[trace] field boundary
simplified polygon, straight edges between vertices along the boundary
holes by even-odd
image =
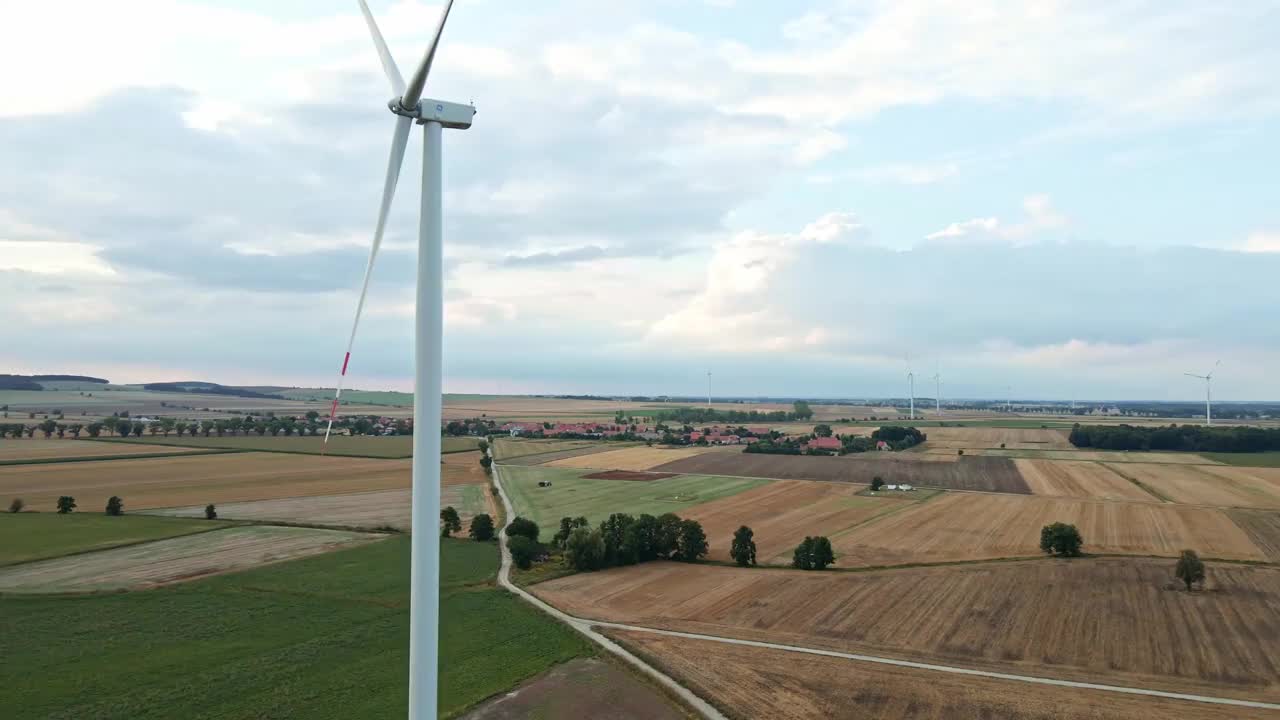
[[[137,546],[220,531],[241,525],[252,524],[242,521],[228,520],[226,526],[211,527],[180,535],[131,541],[113,545],[82,549],[47,557],[35,558],[8,563],[0,563],[0,573],[20,566],[112,550]],[[7,593],[0,590],[0,596],[17,595],[28,597],[32,594],[20,593]],[[44,595],[54,596],[72,594],[84,594],[82,593],[44,593]],[[177,522],[182,522],[185,518],[173,518]]]
[[[1132,483],[1136,486],[1163,503],[1176,504],[1172,499],[1157,490],[1115,467],[1115,463],[1109,463],[1102,461],[1094,461]]]
[[[219,448],[211,448],[205,449],[195,448],[190,452],[169,452],[125,454],[98,456],[84,456],[60,458],[43,458],[0,460],[0,466],[10,466],[83,462],[97,462],[119,460],[137,460],[155,458],[192,457],[210,455],[242,453],[252,451],[241,449]],[[148,446],[155,447],[164,446],[158,443]]]
[[[209,450],[221,450],[235,452],[263,452],[283,454],[348,457],[391,460],[412,459],[412,453],[397,455],[371,455],[342,451],[332,451],[325,453],[286,449],[256,448],[245,448],[228,445],[221,446],[209,445]],[[149,442],[145,439],[107,438],[89,438],[84,440],[91,442],[97,442],[123,444],[133,444],[153,446],[166,446],[171,444],[164,442]],[[449,454],[478,451],[478,447],[472,447],[463,449],[441,450],[441,454]]]

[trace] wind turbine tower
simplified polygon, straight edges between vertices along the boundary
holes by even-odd
[[[1220,363],[1219,359],[1207,374],[1201,375],[1190,373],[1184,373],[1185,375],[1204,380],[1206,384],[1206,426],[1211,426],[1212,422],[1211,409],[1211,383],[1213,375]]]
[[[912,372],[908,357],[907,376],[909,384],[909,398],[910,418],[915,420],[914,409],[914,373]]]
[[[327,444],[377,255],[382,241],[412,125],[422,125],[424,135],[414,330],[414,421],[411,506],[411,560],[408,717],[412,720],[433,720],[437,717],[439,612],[439,562],[440,536],[436,529],[440,512],[440,448],[443,314],[443,202],[442,181],[443,129],[470,129],[475,113],[474,106],[423,97],[424,90],[453,1],[448,0],[424,56],[406,84],[365,1],[358,1],[393,97],[384,105],[394,116],[393,133],[381,200],[367,265],[325,438]]]
[[[940,370],[936,370],[935,375],[932,379],[935,379],[935,410],[937,415],[941,416],[940,401],[941,394],[940,391],[940,382],[941,378],[940,374]]]
[[[707,371],[707,407],[710,411],[712,405],[711,396],[711,379],[712,375],[711,371]]]

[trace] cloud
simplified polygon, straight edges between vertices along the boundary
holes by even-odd
[[[941,230],[928,234],[925,239],[931,241],[951,241],[963,239],[967,242],[982,240],[1020,241],[1028,239],[1039,233],[1064,228],[1068,223],[1068,219],[1054,208],[1048,195],[1038,194],[1024,198],[1023,206],[1027,219],[1018,223],[1008,224],[995,217],[977,218],[951,224]]]
[[[1275,253],[1280,252],[1280,233],[1271,233],[1257,232],[1250,235],[1243,244],[1238,248],[1245,252],[1256,253]]]

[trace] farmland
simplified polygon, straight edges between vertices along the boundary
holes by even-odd
[[[1152,717],[1175,717],[1187,720],[1248,720],[1275,717],[1271,711],[1232,708],[1035,685],[989,678],[963,676],[801,654],[774,649],[747,647],[633,631],[612,630],[607,633],[630,650],[663,668],[736,720],[761,717],[788,720],[815,718],[855,717],[866,720],[952,720],[958,718],[1000,718],[1004,720],[1145,720]]]
[[[58,495],[74,495],[81,510],[100,510],[112,494],[123,497],[126,510],[277,498],[403,488],[410,486],[410,461],[328,457],[270,453],[237,453],[199,456],[8,466],[0,467],[0,498],[21,497],[34,510],[53,511]]]
[[[681,515],[701,522],[707,535],[711,559],[728,560],[733,533],[743,524],[753,528],[759,563],[790,563],[792,551],[807,534],[835,535],[859,523],[906,506],[910,501],[891,496],[867,497],[856,495],[861,487],[849,484],[783,480],[771,482],[721,499],[696,505]]]
[[[378,540],[386,536],[319,529],[265,526],[241,526],[76,555],[32,562],[0,570],[0,592],[24,593],[80,592],[145,588],[188,579],[249,568],[261,564],[297,558]]]
[[[567,440],[563,441],[502,438],[495,438],[493,442],[493,452],[495,459],[502,461],[524,456],[578,449],[596,446],[597,442],[586,440]]]
[[[55,717],[136,720],[185,717],[210,719],[288,717],[327,720],[404,717],[407,713],[408,537],[396,537],[351,549],[140,592],[68,597],[0,597],[0,613],[7,627],[23,629],[5,637],[6,717],[21,720]],[[446,540],[442,543],[441,642],[441,716],[458,717],[466,708],[566,660],[594,653],[583,639],[492,584],[498,560],[494,544]]]
[[[1113,462],[1118,463],[1131,463],[1194,464],[1203,465],[1218,463],[1202,454],[1182,452],[1120,451],[1090,450],[1052,450],[987,448],[987,449],[965,449],[965,455],[1053,460]],[[930,455],[953,455],[956,451],[944,449],[929,449],[927,442],[920,451]]]
[[[723,452],[711,452],[675,461],[652,468],[657,471],[782,479],[802,479],[835,481],[869,484],[877,475],[887,483],[901,483],[938,488],[1025,493],[1031,492],[1012,460],[1005,458],[969,457],[936,457],[913,453],[868,453],[839,457],[796,456]]]
[[[1280,468],[1255,468],[1211,465],[1183,466],[1128,464],[1118,470],[1176,502],[1218,506],[1280,509]]]
[[[411,511],[411,490],[403,489],[344,494],[224,503],[215,506],[219,520],[245,520],[259,522],[280,522],[309,525],[323,525],[343,528],[372,529],[387,527],[403,530],[410,529]],[[139,511],[149,516],[204,518],[204,505],[186,506]],[[442,506],[451,504],[442,499]],[[447,488],[442,495],[448,496]]]
[[[1184,548],[1195,548],[1206,557],[1242,560],[1265,560],[1265,555],[1222,510],[1164,504],[1097,501],[1031,496],[950,493],[856,528],[832,540],[840,567],[852,567],[967,560],[1040,555],[1039,536],[1042,526],[1054,522],[1074,523],[1083,535],[1086,552],[1175,556]]]
[[[603,620],[1015,672],[1189,691],[1212,689],[1212,693],[1263,699],[1280,697],[1280,630],[1273,621],[1280,608],[1280,569],[1231,565],[1212,567],[1209,593],[1177,591],[1170,561],[1128,558],[1085,561],[1048,560],[850,573],[815,573],[658,563],[550,580],[532,588],[538,596],[576,615]]]
[[[687,475],[646,482],[623,480],[583,479],[589,471],[557,468],[501,466],[502,481],[517,514],[534,520],[543,531],[544,540],[549,538],[563,516],[585,516],[594,525],[616,512],[660,514],[670,512],[681,513],[685,508],[748,490],[767,482],[754,479]],[[538,481],[552,481],[552,487],[537,488]]]
[[[1230,510],[1228,514],[1259,548],[1271,563],[1280,563],[1280,513],[1250,510]]]
[[[323,436],[274,436],[240,435],[236,436],[157,437],[147,436],[137,438],[104,440],[103,443],[127,443],[134,447],[141,445],[173,445],[198,448],[215,448],[283,453],[320,454],[355,457],[412,458],[412,436],[358,436],[336,435],[331,437],[326,449]],[[442,437],[442,452],[449,453],[475,450],[480,439],[475,437]]]
[[[224,525],[200,521],[194,522],[135,516],[110,517],[98,514],[79,514],[61,515],[46,513],[0,514],[0,566],[9,564],[106,548],[206,531]]]
[[[87,458],[105,458],[124,455],[176,454],[207,452],[207,450],[174,446],[161,447],[134,445],[117,445],[75,440],[0,440],[0,464],[5,464],[32,461],[77,460]]]
[[[639,446],[559,459],[544,464],[553,467],[609,469],[617,470],[646,471],[666,463],[711,452],[737,452],[737,448],[721,450],[717,448],[701,447],[669,448]]]
[[[935,427],[926,429],[927,436],[926,447],[941,449],[982,448],[999,448],[1003,445],[1008,448],[1017,449],[1057,449],[1068,450],[1072,449],[1065,431],[1054,429],[1033,429],[978,427]]]
[[[1049,496],[1144,501],[1155,501],[1159,499],[1103,464],[1094,462],[1035,460],[1019,459],[1014,461],[1018,470],[1026,481],[1033,494]]]

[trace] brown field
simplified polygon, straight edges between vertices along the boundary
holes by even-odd
[[[1280,513],[1254,510],[1231,510],[1227,513],[1245,532],[1272,563],[1280,563]]]
[[[1280,569],[1226,564],[1210,565],[1207,591],[1190,593],[1178,589],[1171,561],[1134,558],[1050,560],[851,573],[824,573],[656,563],[566,577],[534,585],[535,594],[571,614],[599,620],[1036,675],[1264,699],[1280,697]]]
[[[406,489],[324,496],[301,497],[217,504],[218,519],[265,521],[370,529],[387,526],[409,531],[411,516],[411,490]],[[204,518],[204,505],[189,506],[142,511],[138,514],[196,518]],[[442,498],[442,506],[453,504]]]
[[[503,438],[496,438],[493,442],[493,452],[496,460],[503,461],[517,457],[597,446],[600,444],[589,440],[546,440]]]
[[[1042,526],[1058,521],[1076,525],[1082,534],[1086,553],[1177,556],[1183,548],[1195,548],[1205,557],[1239,560],[1266,560],[1265,554],[1222,510],[1166,504],[1099,501],[1046,497],[967,493],[949,493],[857,528],[832,540],[839,565],[845,567],[1040,556],[1039,536]]]
[[[1031,489],[1031,494],[1064,497],[1129,500],[1155,502],[1160,500],[1101,463],[1089,462],[1017,459],[1015,465]]]
[[[653,683],[641,678],[618,660],[586,657],[574,659],[556,666],[514,689],[494,697],[463,715],[462,720],[518,720],[564,718],[596,719],[601,718],[659,720],[686,720],[693,717],[672,701]]]
[[[648,447],[642,445],[558,459],[543,464],[554,467],[583,468],[641,471],[646,471],[669,462],[700,455],[709,452],[740,452],[741,448],[685,447]]]
[[[69,459],[89,457],[105,457],[119,455],[139,455],[159,453],[174,454],[189,452],[208,452],[204,449],[170,446],[153,446],[53,439],[26,439],[24,440],[0,440],[0,462],[20,460],[44,460],[54,458]]]
[[[1178,466],[1130,463],[1116,469],[1175,501],[1180,503],[1234,507],[1280,509],[1280,468],[1258,468],[1215,465]]]
[[[1073,448],[1068,439],[1068,431],[1056,429],[995,428],[987,427],[927,427],[923,429],[927,436],[926,447],[938,449],[982,448],[999,448],[1002,443],[1009,449],[1056,449],[1069,450]]]
[[[733,534],[742,524],[752,528],[757,549],[757,561],[761,564],[778,563],[789,564],[795,547],[806,535],[833,535],[883,513],[905,507],[907,500],[893,497],[866,497],[855,494],[865,488],[852,484],[780,480],[740,493],[688,508],[680,515],[701,522],[708,539],[711,559],[728,561]]]
[[[0,498],[22,497],[31,510],[52,511],[60,494],[75,497],[81,511],[99,511],[111,495],[122,496],[126,510],[334,494],[410,487],[410,461],[270,453],[236,453],[198,456],[8,466],[0,467]],[[464,457],[475,453],[457,453]]]
[[[602,443],[594,443],[576,448],[572,448],[551,452],[523,455],[504,460],[502,464],[528,466],[540,465],[563,459],[589,455],[597,453],[610,451],[617,448],[617,446],[606,446]]]
[[[1056,687],[859,662],[850,660],[647,633],[612,629],[605,634],[666,671],[735,720],[765,717],[778,720],[814,720],[820,718],[857,718],[861,720],[955,720],[962,719],[1041,720],[1146,720],[1150,718],[1180,718],[1186,720],[1247,720],[1275,717],[1272,711],[1235,708]]]
[[[245,526],[20,565],[0,571],[0,592],[81,592],[144,588],[272,563],[371,542],[386,536],[330,530],[265,526]]]
[[[647,482],[672,477],[678,477],[673,473],[650,472],[640,471],[613,470],[607,470],[581,476],[584,479],[623,480]]]
[[[1053,460],[1097,461],[1099,462],[1210,465],[1222,464],[1195,453],[1169,452],[1146,452],[1071,450],[1011,449],[989,448],[965,449],[965,455]],[[930,442],[921,446],[921,452],[931,455],[955,455],[957,450],[949,449],[929,448]]]
[[[958,457],[944,459],[915,453],[865,453],[840,457],[798,456],[719,452],[699,455],[656,466],[655,470],[679,473],[848,482],[868,485],[877,475],[890,484],[908,483],[916,486],[1018,493],[1031,493],[1012,460],[1004,458]]]

